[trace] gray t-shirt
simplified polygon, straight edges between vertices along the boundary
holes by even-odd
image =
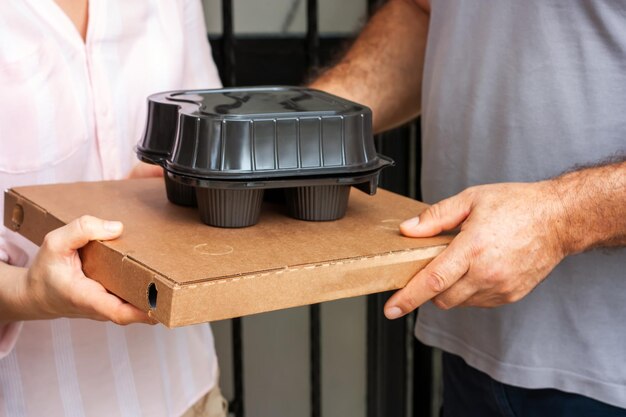
[[[626,1],[608,0],[523,0],[473,1],[431,0],[432,10],[424,73],[423,100],[423,191],[426,201],[434,202],[457,193],[472,185],[510,181],[534,181],[552,177],[576,165],[598,162],[626,150]],[[626,409],[626,249],[609,251],[598,250],[566,258],[532,293],[517,303],[493,309],[467,308],[440,311],[430,303],[421,308],[415,334],[424,342],[461,356],[471,365],[505,383],[530,388],[555,388],[588,396]]]

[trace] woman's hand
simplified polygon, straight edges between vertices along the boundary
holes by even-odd
[[[2,302],[0,306],[3,321],[12,321],[34,319],[51,319],[61,317],[86,318],[96,320],[114,322],[118,324],[143,323],[155,323],[146,313],[110,293],[99,283],[85,276],[77,250],[93,240],[111,240],[120,236],[123,229],[123,223],[103,220],[90,216],[83,216],[62,227],[51,232],[47,235],[30,269],[11,267],[3,264],[2,275],[14,275],[2,292]]]
[[[427,237],[460,227],[460,231],[447,248],[387,301],[384,314],[391,319],[405,315],[430,299],[440,308],[445,309],[460,306],[492,307],[514,302],[525,296],[543,280],[548,274],[565,256],[560,237],[564,226],[560,203],[548,181],[535,183],[518,183],[496,184],[473,187],[430,207],[417,218],[405,221],[400,227],[402,234],[412,237]]]
[[[157,165],[148,164],[140,161],[137,165],[135,165],[128,175],[127,179],[147,178],[156,177],[163,177],[163,168]]]

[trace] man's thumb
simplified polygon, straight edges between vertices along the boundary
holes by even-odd
[[[410,237],[427,237],[434,236],[446,230],[450,230],[455,228],[467,218],[471,209],[471,202],[467,195],[459,194],[439,202],[429,207],[417,217],[407,220],[400,224],[400,232],[404,235]]]

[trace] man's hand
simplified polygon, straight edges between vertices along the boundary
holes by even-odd
[[[137,165],[136,164],[126,178],[130,179],[143,178],[159,177],[163,177],[163,168],[157,165],[148,164],[140,161]]]
[[[81,262],[77,250],[93,240],[110,240],[121,236],[123,226],[120,222],[106,221],[90,216],[83,216],[65,226],[48,233],[30,269],[18,268],[2,265],[5,277],[13,275],[2,291],[1,315],[3,322],[33,319],[51,319],[61,317],[86,318],[96,320],[127,324],[140,322],[154,324],[147,314],[110,293],[100,284],[84,275]]]
[[[392,320],[412,311],[430,299],[440,308],[447,309],[458,306],[492,307],[517,301],[526,295],[545,278],[548,274],[565,256],[560,239],[560,230],[563,226],[559,216],[562,207],[549,182],[496,184],[473,187],[430,207],[417,218],[406,220],[399,228],[404,235],[412,237],[428,237],[460,226],[460,231],[447,248],[411,280],[405,288],[395,293],[385,305],[385,315]]]
[[[624,156],[616,156],[615,161],[570,172],[554,179],[533,183],[516,183],[485,185],[470,188],[457,195],[433,205],[417,218],[408,220],[399,226],[403,234],[412,237],[428,237],[460,226],[460,231],[447,248],[411,280],[406,287],[392,296],[385,305],[385,315],[391,319],[405,315],[430,299],[440,308],[447,309],[458,306],[494,307],[519,300],[536,287],[565,256],[598,247],[626,247],[626,162]]]

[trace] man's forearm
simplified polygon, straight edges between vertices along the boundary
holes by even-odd
[[[374,131],[379,132],[401,124],[418,115],[420,108],[422,74],[429,17],[428,12],[413,0],[391,0],[375,14],[345,56],[339,63],[322,74],[311,86],[349,99],[366,105],[373,110]]]
[[[597,247],[614,247],[626,245],[626,160],[622,157],[620,162],[613,163],[579,170],[568,173],[549,181],[552,186],[562,205],[563,216],[556,225],[565,255],[578,253]]]

